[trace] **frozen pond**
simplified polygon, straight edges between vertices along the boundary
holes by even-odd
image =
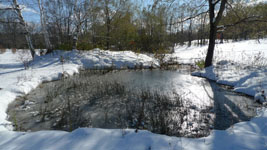
[[[100,71],[85,71],[80,74],[70,78],[58,81],[43,84],[33,91],[24,97],[20,97],[10,105],[8,110],[9,120],[13,122],[16,130],[28,131],[49,130],[53,129],[70,131],[76,128],[81,127],[114,128],[130,128],[147,129],[157,133],[180,136],[197,137],[208,135],[212,128],[221,130],[229,128],[233,124],[242,121],[246,121],[256,115],[256,110],[257,104],[254,104],[252,98],[232,92],[228,87],[220,86],[213,82],[205,79],[191,76],[187,70],[174,71],[158,70],[140,70],[138,71],[114,71],[110,72]]]

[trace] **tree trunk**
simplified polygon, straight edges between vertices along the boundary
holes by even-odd
[[[192,41],[192,19],[190,19],[190,22],[188,36],[188,47],[191,47]]]
[[[204,17],[201,24],[201,38],[200,45],[204,45],[205,43],[205,28],[206,18],[206,14],[204,14]]]
[[[46,14],[44,12],[43,2],[42,0],[38,0],[38,4],[40,12],[40,18],[42,30],[44,37],[46,47],[47,51],[47,53],[51,53],[53,50],[52,45],[50,41],[49,36],[47,29],[46,18]]]
[[[216,17],[215,14],[215,7],[218,2],[219,2],[218,0],[215,4],[213,0],[209,0],[209,9],[210,25],[209,42],[209,44],[207,53],[205,61],[205,67],[208,67],[212,65],[213,56],[214,52],[215,42],[217,30],[217,26],[222,17],[223,11],[224,11],[227,0],[220,0],[220,7],[219,11]]]
[[[110,21],[107,21],[107,28],[106,41],[106,49],[109,50],[110,48]],[[108,18],[108,20],[109,20],[109,19]]]
[[[222,31],[220,34],[220,43],[223,44],[224,35]]]
[[[213,57],[215,44],[216,36],[217,29],[216,26],[215,27],[213,23],[210,24],[210,28],[209,43],[208,50],[205,62],[205,67],[208,67],[212,65],[212,61]]]
[[[13,10],[14,8],[18,16],[18,18],[20,22],[20,23],[23,27],[25,31],[26,32],[24,32],[27,43],[31,53],[32,58],[34,59],[35,55],[35,53],[31,38],[31,36],[26,23],[22,15],[22,13],[20,7],[17,2],[17,0],[13,0]]]
[[[72,47],[73,51],[75,49],[77,49],[78,33],[79,35],[81,21],[80,18],[80,14],[77,8],[78,7],[77,4],[78,0],[75,0],[73,11],[74,13],[74,19],[76,24],[76,28],[73,34],[73,38],[72,41],[73,39]]]
[[[77,49],[78,33],[79,35],[80,26],[78,25],[75,30],[75,32],[73,38],[73,42],[72,49]]]
[[[184,25],[182,21],[181,26],[181,45],[184,45],[184,34],[183,36],[184,32]],[[184,14],[182,12],[181,21],[184,19]]]
[[[111,20],[109,15],[109,11],[107,7],[106,8],[106,26],[107,30],[106,37],[106,49],[109,50],[110,48],[110,36],[111,24]]]

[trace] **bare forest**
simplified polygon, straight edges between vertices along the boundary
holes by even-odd
[[[241,0],[228,1],[220,0],[214,2],[211,0],[189,0],[185,1],[171,0],[155,0],[151,1],[141,0],[136,1],[130,0],[18,0],[1,0],[0,11],[0,48],[30,48],[47,49],[50,51],[54,49],[69,50],[73,49],[88,50],[95,48],[115,50],[130,50],[140,52],[161,53],[171,51],[175,44],[187,44],[191,46],[193,40],[197,40],[197,44],[202,45],[208,43],[211,34],[216,38],[220,38],[236,40],[242,40],[250,38],[260,38],[266,36],[267,33],[266,28],[267,4],[259,3],[249,5]],[[22,15],[30,12],[35,19],[29,21]],[[218,14],[216,23],[209,20],[215,19]],[[213,27],[217,29],[210,33]],[[219,33],[223,32],[223,36]]]

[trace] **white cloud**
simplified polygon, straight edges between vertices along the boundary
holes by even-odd
[[[37,11],[24,5],[20,5],[20,6],[22,10],[22,12],[28,12],[32,13],[39,14]],[[10,8],[13,6],[5,4],[0,4],[0,8],[4,9],[5,8]]]
[[[5,8],[10,8],[10,5],[0,4],[0,8],[4,9]]]
[[[22,12],[29,12],[37,14],[39,13],[35,10],[24,5],[20,5],[21,9],[22,7]]]

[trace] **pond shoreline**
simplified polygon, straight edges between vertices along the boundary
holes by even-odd
[[[121,72],[126,72],[124,71],[131,73],[132,72],[136,72],[134,71],[141,72],[145,72],[143,71],[148,72],[149,72],[149,70],[145,70],[141,69],[143,70],[123,70],[125,71],[120,70],[112,70],[112,71],[110,70],[92,70],[97,72],[101,71],[99,72],[104,71],[104,72],[106,71],[107,75],[110,71],[113,72],[118,72],[116,73],[123,71]],[[157,73],[157,71],[161,72],[165,72],[167,70],[163,70],[155,69],[150,71],[153,71],[151,72],[156,71]],[[176,71],[174,70],[169,70],[169,72],[177,72],[177,69]],[[12,121],[14,124],[14,116],[12,120],[12,117],[9,118],[11,118],[10,121]],[[83,71],[79,71],[81,72],[78,74],[78,76],[82,74]],[[43,86],[45,85],[41,84],[38,88],[42,87]],[[69,77],[71,78],[75,78],[76,75],[72,76],[74,77]],[[194,111],[195,107],[194,109],[195,106],[189,109],[193,109]],[[23,108],[25,104],[25,100],[24,103],[22,106]],[[22,109],[27,109],[27,107],[26,105],[25,108]],[[28,103],[32,102],[30,101],[26,102]],[[60,80],[56,82],[61,82]],[[85,70],[85,72],[87,71],[89,70]],[[106,74],[104,73],[102,72],[102,74]],[[69,78],[65,79],[68,80],[68,79]],[[44,120],[46,119],[44,118],[43,118]],[[15,119],[16,121],[18,120],[16,119]],[[39,122],[38,119],[37,122]],[[20,97],[23,98],[25,97]],[[37,114],[32,114],[35,115]],[[63,80],[65,80],[64,78]],[[50,84],[49,82],[48,84]],[[28,96],[27,94],[26,96]],[[157,131],[156,133],[158,133]]]

